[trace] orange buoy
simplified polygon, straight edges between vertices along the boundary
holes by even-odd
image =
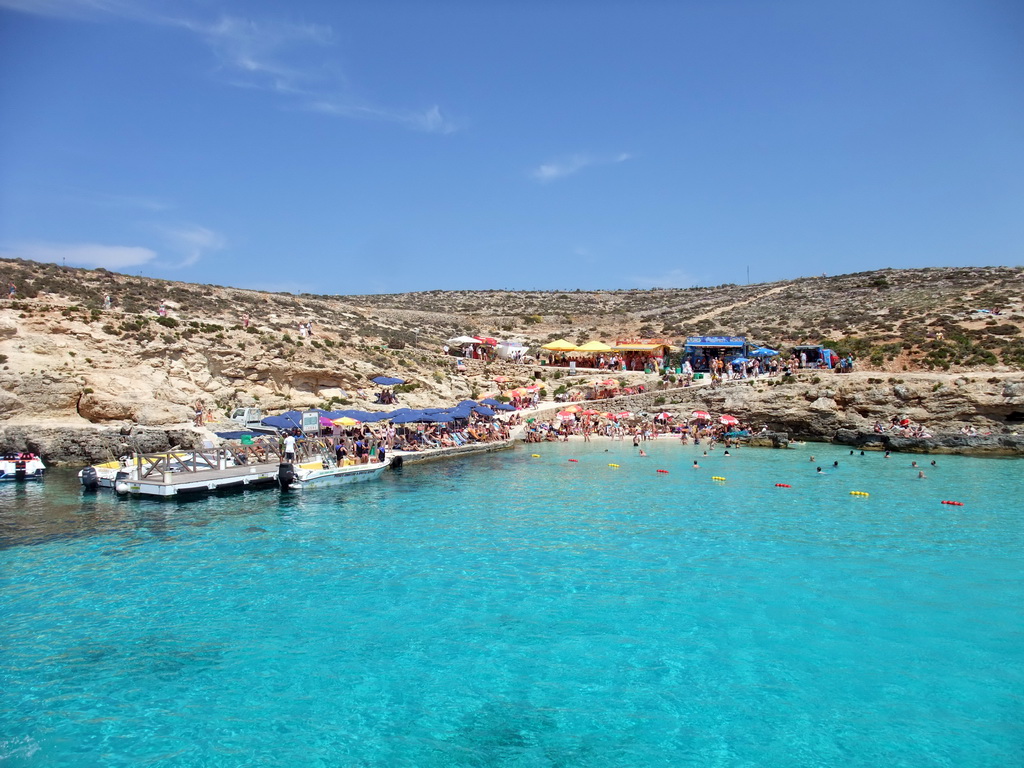
[[[776,487],[790,488],[791,486],[792,485],[781,483],[776,483],[775,486]]]

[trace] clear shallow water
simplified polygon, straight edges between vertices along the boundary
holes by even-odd
[[[478,458],[409,467],[370,484],[284,497],[268,492],[174,504],[81,495],[70,474],[55,473],[42,484],[0,489],[0,766],[172,765],[177,766],[1004,766],[1024,763],[1024,463],[998,460],[913,456],[849,456],[848,450],[815,444],[789,451],[734,449],[730,459],[665,440],[647,444],[646,460],[622,443],[547,445]],[[918,480],[910,461],[924,463],[928,479]]]

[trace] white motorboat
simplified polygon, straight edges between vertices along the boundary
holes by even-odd
[[[0,481],[18,481],[42,479],[46,467],[42,460],[33,453],[17,453],[3,455],[0,459]]]
[[[378,478],[392,463],[392,459],[389,455],[383,462],[360,463],[337,465],[329,458],[318,459],[296,465],[285,463],[280,464],[278,477],[282,490],[293,490],[366,481]]]

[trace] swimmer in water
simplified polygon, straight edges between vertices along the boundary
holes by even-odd
[[[732,455],[730,453],[728,450],[727,450],[725,450],[723,455],[727,457]]]
[[[927,477],[923,471],[919,471],[918,476],[919,479],[923,479]]]
[[[639,456],[642,457],[647,457],[647,455],[645,451],[641,448],[639,451]]]
[[[694,460],[693,463],[693,468],[695,469],[700,468],[698,463],[697,460]]]
[[[819,465],[816,470],[816,471],[818,474],[822,474],[823,472],[821,467]]]

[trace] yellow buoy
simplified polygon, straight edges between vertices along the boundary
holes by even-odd
[[[870,494],[866,492],[855,491],[851,491],[850,494],[851,495],[859,496],[868,497]]]
[[[608,466],[610,467],[617,468],[621,465],[613,463],[609,463]]]
[[[711,480],[718,481],[726,481],[726,477],[716,476],[712,476]]]
[[[540,456],[539,454],[533,454],[530,456],[537,458],[541,457]]]

